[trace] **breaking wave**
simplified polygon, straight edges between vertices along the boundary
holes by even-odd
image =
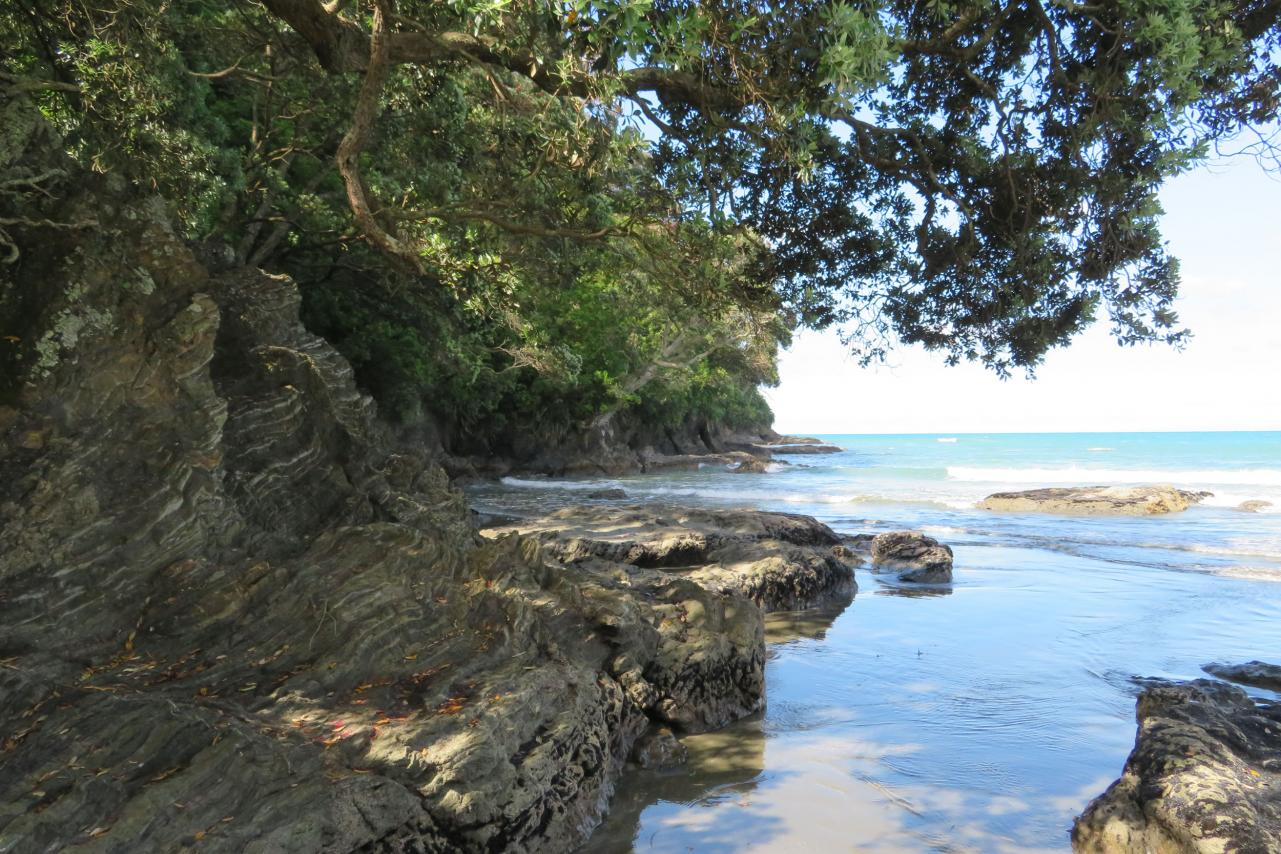
[[[1032,483],[1039,484],[1056,483],[1092,485],[1101,484],[1175,483],[1181,487],[1195,484],[1281,487],[1281,469],[1260,468],[1250,469],[1189,469],[1185,470],[1084,468],[1076,466],[1064,468],[998,468],[947,466],[948,479],[997,483]]]

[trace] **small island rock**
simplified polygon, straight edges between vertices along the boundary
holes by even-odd
[[[587,499],[626,499],[628,495],[625,490],[618,488],[605,488],[586,493]]]
[[[1258,512],[1269,507],[1273,506],[1272,502],[1264,500],[1247,500],[1238,505],[1236,509],[1246,512]]]
[[[1014,492],[997,493],[989,496],[978,504],[979,509],[1010,512],[1039,512],[1086,515],[1152,515],[1183,511],[1212,493],[1187,491],[1166,484],[1139,486],[1099,486],[1038,489]]]
[[[903,570],[898,577],[903,581],[917,583],[949,583],[952,579],[953,554],[951,548],[923,534],[909,531],[897,531],[878,535],[872,541],[871,555],[873,564]]]

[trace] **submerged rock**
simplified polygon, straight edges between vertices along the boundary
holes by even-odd
[[[1240,684],[1278,692],[1281,692],[1281,666],[1255,660],[1243,664],[1233,665],[1214,663],[1203,666],[1204,671],[1222,679]]]
[[[897,531],[877,535],[871,542],[871,556],[874,565],[900,570],[899,577],[901,581],[916,583],[949,583],[952,579],[953,555],[951,548],[925,535],[910,531]]]
[[[653,727],[635,743],[631,756],[632,761],[642,768],[651,769],[664,769],[684,765],[688,759],[687,749],[668,727]]]
[[[623,488],[605,488],[586,493],[586,497],[590,499],[605,500],[625,499],[629,497],[627,493]]]
[[[1095,854],[1208,854],[1212,852],[1238,852],[1242,854],[1277,854],[1281,847],[1281,707],[1254,702],[1238,688],[1206,679],[1183,683],[1156,683],[1143,690],[1137,702],[1138,736],[1121,778],[1088,806],[1071,831],[1074,851]]]
[[[1245,512],[1258,512],[1274,505],[1272,502],[1264,500],[1247,500],[1238,505],[1236,509]]]
[[[1207,497],[1212,493],[1181,490],[1171,485],[1149,485],[1145,486],[1104,486],[1049,488],[992,494],[978,504],[979,509],[1007,512],[1038,512],[1092,515],[1151,515],[1183,511]]]

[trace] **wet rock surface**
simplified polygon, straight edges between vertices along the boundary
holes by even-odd
[[[1172,485],[1050,488],[992,494],[976,505],[981,509],[1008,512],[1038,512],[1087,515],[1150,515],[1180,512],[1208,497],[1210,493],[1181,490]]]
[[[952,581],[953,555],[951,548],[926,535],[910,531],[896,531],[877,535],[871,540],[870,553],[874,565],[898,571],[898,580],[913,583],[943,584]]]
[[[93,217],[103,227],[84,234],[13,228],[24,262],[0,268],[0,301],[22,308],[14,335],[32,347],[0,412],[0,850],[299,852],[566,851],[595,827],[637,739],[657,723],[687,732],[715,727],[761,707],[764,659],[760,609],[743,588],[720,588],[689,574],[590,555],[568,560],[555,543],[515,535],[482,540],[463,500],[433,459],[392,442],[341,356],[298,323],[299,291],[289,279],[247,269],[209,270],[175,236],[161,202],[82,174],[58,186],[30,214],[60,222]],[[777,551],[807,550],[799,572],[842,574],[816,550],[835,536],[815,523],[783,518],[751,529],[774,532]],[[68,164],[42,162],[60,147],[34,137],[6,168],[42,173]]]
[[[604,489],[596,490],[587,493],[586,497],[590,499],[601,500],[616,500],[629,498],[626,491],[620,488],[608,488]]]
[[[1152,683],[1140,694],[1137,705],[1138,736],[1121,778],[1091,803],[1075,823],[1072,834],[1074,851],[1104,854],[1236,852],[1243,854],[1276,854],[1281,848],[1281,706],[1252,700],[1241,689],[1208,679],[1183,683]]]
[[[1243,685],[1281,692],[1281,665],[1267,663],[1255,660],[1242,664],[1233,664],[1212,663],[1204,666],[1203,670],[1216,677]]]
[[[659,770],[676,767],[685,764],[688,758],[688,751],[671,730],[665,727],[654,727],[638,740],[632,752],[631,759],[641,768]]]

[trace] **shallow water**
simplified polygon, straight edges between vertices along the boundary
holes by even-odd
[[[905,527],[923,529],[954,546],[955,584],[932,591],[905,591],[869,570],[858,570],[859,593],[845,609],[768,616],[767,711],[720,732],[686,738],[692,762],[670,773],[634,772],[622,782],[609,817],[584,850],[610,852],[1065,851],[1072,818],[1117,776],[1134,740],[1135,677],[1194,678],[1207,662],[1281,658],[1281,513],[1248,514],[1214,505],[1156,518],[1078,518],[975,512],[965,501],[1008,485],[966,480],[972,468],[1071,470],[1080,458],[1013,438],[1006,440],[1004,467],[965,457],[963,435],[953,444],[913,436],[913,450],[883,455],[879,471],[857,476],[852,460],[901,438],[839,437],[849,454],[793,458],[812,467],[758,476],[709,471],[614,480],[636,498],[781,509],[814,514],[843,532],[858,533]],[[1210,441],[1194,437],[1185,444],[1216,448],[1214,460],[1187,451],[1156,460],[1132,451],[1125,470],[1208,472],[1225,481],[1267,480],[1259,471],[1281,470],[1281,435],[1254,434],[1235,457]],[[479,507],[542,510],[580,497],[582,483],[519,483],[475,489],[473,500]],[[928,501],[918,501],[902,471],[937,467],[937,455],[960,457],[945,478],[914,478],[933,492]],[[1073,439],[1085,447],[1125,447],[1118,437]],[[1271,483],[1243,483],[1245,498],[1266,497]],[[1078,483],[1105,482],[1096,465]],[[1164,477],[1188,488],[1211,485]]]

